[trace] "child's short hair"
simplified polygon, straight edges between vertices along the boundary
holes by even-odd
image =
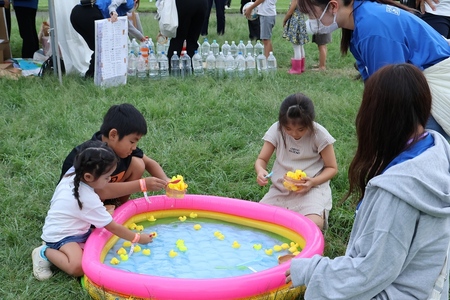
[[[144,117],[133,105],[126,103],[122,104],[116,105],[111,106],[105,115],[100,129],[100,133],[104,136],[108,136],[111,129],[115,129],[117,130],[120,141],[124,136],[135,133],[139,135],[147,135],[147,125],[146,121]]]

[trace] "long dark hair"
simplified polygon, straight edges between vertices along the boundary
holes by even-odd
[[[314,6],[321,7],[323,10],[330,1],[331,0],[299,0],[297,4],[300,12],[307,14],[313,14],[317,18],[321,17],[316,13]],[[350,42],[352,37],[353,30],[342,28],[342,33],[340,45],[340,50],[343,55],[346,55],[350,46]],[[359,1],[361,4],[365,1],[369,1],[394,6],[403,9],[412,13],[417,13],[418,11],[400,3],[401,2],[390,0],[365,0]],[[346,7],[353,4],[354,0],[343,0],[344,6]],[[353,13],[359,6],[354,8]],[[396,30],[394,27],[392,30]]]
[[[78,202],[79,209],[82,209],[82,203],[80,199],[79,190],[80,183],[83,179],[85,174],[88,173],[92,174],[95,180],[99,178],[102,175],[110,171],[116,167],[118,159],[113,150],[104,143],[100,141],[93,141],[91,140],[84,143],[80,146],[80,149],[75,158],[74,163],[75,172],[65,176],[69,176],[75,174],[74,181],[73,195]]]
[[[279,129],[282,135],[283,140],[286,147],[285,134],[282,128],[289,125],[305,127],[310,131],[310,134],[314,134],[314,126],[315,112],[313,102],[308,97],[301,93],[297,93],[289,96],[284,100],[280,106],[279,115]]]
[[[363,198],[366,186],[369,180],[380,174],[393,159],[417,141],[420,135],[417,131],[418,125],[425,126],[431,112],[431,93],[425,77],[418,68],[410,64],[403,63],[385,66],[370,76],[366,82],[361,105],[356,118],[356,129],[358,144],[356,153],[350,165],[348,174],[350,186],[346,199],[355,192],[359,200]],[[412,137],[412,143],[408,142]]]

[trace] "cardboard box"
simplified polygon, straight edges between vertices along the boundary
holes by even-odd
[[[12,57],[10,45],[10,42],[8,34],[4,7],[0,7],[0,63]]]

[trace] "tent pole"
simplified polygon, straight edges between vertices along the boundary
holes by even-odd
[[[54,0],[48,0],[49,14],[50,23],[52,27],[50,30],[50,32],[51,46],[53,55],[52,57],[53,61],[53,66],[57,66],[57,68],[54,68],[54,74],[57,74],[61,85],[62,83],[61,61],[60,57],[59,46],[57,47],[58,43],[57,34],[57,27],[55,22],[56,20],[54,2]]]

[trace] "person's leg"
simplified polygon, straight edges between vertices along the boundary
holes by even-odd
[[[324,45],[318,45],[319,55],[319,64],[318,69],[321,70],[326,70],[326,64],[327,50],[327,46],[326,44]]]
[[[309,214],[304,216],[306,217],[312,221],[318,226],[320,230],[323,230],[324,225],[324,221],[323,217],[320,216],[315,214]]]
[[[249,38],[252,40],[259,40],[260,38],[260,19],[258,18],[252,21],[248,21],[249,34]]]
[[[207,0],[207,7],[206,14],[202,20],[201,35],[205,36],[208,35],[208,31],[209,21],[211,11],[213,3],[213,0]],[[199,21],[201,20],[196,20]],[[178,11],[180,11],[179,9]]]
[[[23,41],[22,46],[22,58],[33,58],[34,53],[39,49],[39,41],[36,29],[36,16],[37,10],[32,8],[26,7],[15,7],[15,11],[18,25],[19,29],[19,33]]]
[[[121,182],[125,182],[132,181],[140,179],[143,175],[145,170],[145,166],[144,161],[140,158],[136,157],[132,157],[131,162],[127,170],[121,180]],[[130,195],[126,195],[118,198],[121,204],[122,204],[128,201]]]
[[[225,0],[214,0],[215,2],[216,9],[217,27],[217,34],[219,35],[223,35],[225,32]]]
[[[95,51],[95,20],[103,19],[103,16],[99,9],[95,6],[93,7],[76,5],[72,10],[70,17],[70,21],[73,27],[83,38],[86,42],[91,51]],[[95,59],[95,53],[93,53],[91,57],[89,68],[85,75],[87,77],[94,77]]]
[[[76,277],[81,277],[84,273],[82,269],[82,255],[83,251],[80,246],[77,242],[71,242],[63,245],[59,250],[48,248],[46,249],[45,254],[49,261],[67,274]]]
[[[261,39],[263,43],[264,47],[264,54],[267,58],[268,57],[270,52],[273,52],[273,48],[271,40],[272,32],[273,28],[275,24],[275,16],[259,16],[260,22],[260,29]]]

